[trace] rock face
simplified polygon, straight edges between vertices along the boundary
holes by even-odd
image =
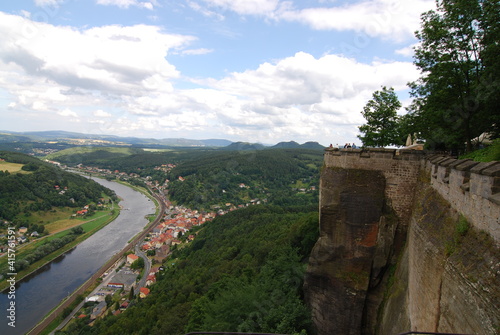
[[[318,335],[342,334],[384,334],[391,335],[411,331],[480,334],[500,334],[500,252],[494,217],[487,227],[494,226],[488,232],[482,231],[480,222],[468,222],[465,214],[459,214],[460,207],[473,207],[476,203],[464,203],[458,207],[451,200],[461,197],[477,198],[471,183],[469,192],[468,175],[464,172],[459,182],[455,182],[454,171],[444,169],[440,177],[441,167],[425,168],[425,162],[412,168],[410,159],[395,158],[384,152],[376,152],[380,157],[375,160],[365,153],[335,151],[325,158],[326,164],[321,173],[320,194],[320,237],[312,252],[304,284],[306,299],[311,308],[313,319]],[[497,210],[494,200],[498,197],[498,170],[484,174],[491,179],[481,183],[487,191],[489,214]],[[445,190],[459,188],[455,195]],[[499,165],[484,166],[491,170]],[[436,180],[444,184],[436,186]]]
[[[385,178],[380,171],[324,168],[322,173],[321,184],[320,237],[312,252],[305,282],[307,297],[313,311],[313,317],[318,334],[360,334],[363,320],[365,302],[373,269],[372,265],[377,263],[378,271],[385,265],[384,248],[377,248],[377,240],[384,211]]]
[[[412,330],[448,333],[489,334],[498,334],[500,330],[500,252],[489,235],[472,227],[426,182],[419,186],[419,194],[410,226],[408,249],[409,258],[408,275],[408,299],[407,303]]]

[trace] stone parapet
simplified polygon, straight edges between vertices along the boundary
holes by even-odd
[[[455,159],[439,155],[427,156],[426,165],[426,170],[430,172],[431,178],[431,185],[453,208],[464,216],[470,224],[479,229],[488,232],[495,241],[497,245],[500,245],[500,162],[494,161],[495,162],[481,163],[466,159]]]
[[[475,227],[489,233],[498,245],[500,245],[500,162],[481,163],[466,159],[457,159],[441,155],[431,155],[419,150],[405,150],[378,148],[356,149],[326,148],[324,161],[325,167],[336,168],[371,170],[382,171],[386,179],[386,196],[396,213],[405,223],[411,215],[411,208],[414,196],[414,192],[420,168],[424,168],[430,173],[432,187]]]

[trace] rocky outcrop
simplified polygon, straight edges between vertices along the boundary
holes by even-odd
[[[407,303],[412,330],[448,333],[487,334],[498,334],[500,330],[500,253],[491,236],[469,224],[466,219],[451,207],[427,181],[420,185],[410,225],[408,249],[408,299]]]
[[[459,207],[474,207],[470,203],[459,206],[449,201],[462,195],[446,191],[447,181],[453,188],[456,184],[467,185],[469,175],[463,173],[459,182],[455,182],[454,171],[438,168],[419,170],[406,165],[410,160],[398,165],[392,158],[383,157],[372,164],[363,159],[367,154],[343,153],[334,152],[322,171],[320,190],[320,237],[311,255],[305,281],[306,299],[311,307],[313,319],[318,334],[396,334],[409,331],[480,334],[500,334],[500,252],[496,238],[479,228],[481,224],[468,222],[468,217],[459,213]],[[496,209],[490,200],[496,196],[494,187],[498,177],[494,172],[480,180],[488,191],[489,213]],[[464,197],[468,196],[469,188],[461,187]],[[388,162],[393,166],[384,169],[381,162]],[[411,174],[410,182],[401,179],[408,178],[401,171]],[[404,192],[413,193],[403,198],[399,196]],[[436,180],[442,182],[440,187],[435,186]],[[470,196],[473,202],[475,196],[472,191]],[[411,197],[412,205],[406,205]]]
[[[386,181],[384,175],[379,171],[333,168],[323,168],[321,179],[320,222],[320,237],[312,252],[305,282],[306,297],[312,309],[314,321],[318,334],[360,334],[367,314],[365,309],[368,292],[371,286],[379,282],[391,251],[395,230],[391,221],[386,217],[385,190]]]

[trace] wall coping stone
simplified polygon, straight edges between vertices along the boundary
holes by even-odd
[[[445,160],[441,160],[436,164],[444,167],[449,167],[452,163],[456,162],[456,159],[452,158],[447,158]]]
[[[482,171],[482,174],[489,176],[498,177],[500,176],[500,164],[499,162],[495,162],[498,164],[495,164],[487,168]]]
[[[497,164],[499,162],[494,161],[492,162],[481,162],[475,166],[470,170],[473,173],[482,174],[482,171],[492,166]]]
[[[448,166],[451,168],[456,169],[456,166],[460,165],[466,162],[471,161],[470,159],[457,159],[457,160]]]
[[[454,168],[459,171],[468,171],[475,166],[479,164],[479,162],[470,160],[463,162],[460,164],[455,166]]]
[[[418,161],[422,159],[426,156],[426,152],[421,150],[401,149],[373,148],[355,148],[357,149],[350,148],[340,149],[336,147],[329,147],[324,149],[326,154],[334,156],[338,156],[347,155],[357,156],[361,158],[370,158],[403,160],[407,160]]]
[[[444,161],[448,159],[448,157],[443,156],[439,156],[434,158],[430,161],[433,165],[440,165],[438,164],[442,161]]]

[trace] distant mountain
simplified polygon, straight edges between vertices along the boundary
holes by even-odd
[[[300,144],[294,141],[291,141],[287,142],[280,142],[270,148],[299,148],[300,146]]]
[[[300,145],[301,148],[314,149],[321,149],[321,150],[325,149],[325,147],[317,142],[309,141],[310,142],[305,142],[305,143]]]
[[[263,145],[258,143],[240,142],[234,142],[229,145],[222,148],[219,150],[233,150],[237,151],[254,150],[261,150],[267,148]]]
[[[203,147],[208,146],[219,147],[223,147],[231,144],[231,141],[223,139],[211,139],[201,140],[178,138],[171,138],[159,139],[149,138],[123,137],[111,135],[99,134],[87,134],[63,131],[46,131],[22,132],[0,131],[0,142],[27,142],[66,141],[82,140],[95,141],[105,141],[111,143],[101,143],[101,145],[119,144],[120,145],[149,145],[172,146],[182,146],[193,147],[198,146]],[[82,144],[98,145],[96,143],[89,143]]]
[[[315,149],[324,149],[324,146],[321,145],[317,142],[307,142],[303,144],[300,144],[294,141],[290,141],[288,142],[280,142],[277,144],[271,147],[272,148],[294,148]]]
[[[0,143],[26,143],[35,142],[39,143],[56,142],[62,145],[77,146],[125,146],[148,147],[152,148],[161,147],[217,147],[226,150],[259,150],[269,148],[294,148],[323,149],[324,147],[316,142],[308,142],[301,144],[294,141],[285,142],[281,142],[273,146],[269,146],[258,143],[240,142],[234,142],[223,139],[206,139],[202,140],[181,138],[166,138],[162,139],[129,137],[122,137],[113,135],[99,134],[87,134],[57,130],[53,131],[40,131],[22,132],[0,131]]]

